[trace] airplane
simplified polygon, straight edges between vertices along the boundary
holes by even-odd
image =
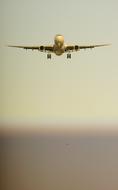
[[[96,47],[98,47],[107,46],[111,44],[106,44],[90,45],[66,45],[64,41],[64,36],[60,34],[57,34],[54,39],[54,43],[53,45],[43,46],[45,45],[37,46],[24,46],[8,45],[8,47],[22,48],[28,50],[26,49],[37,50],[41,52],[46,52],[47,54],[47,59],[51,59],[51,53],[55,53],[57,56],[61,56],[63,53],[67,53],[67,59],[71,59],[71,53],[75,51],[76,52],[81,50],[82,49],[92,49]]]

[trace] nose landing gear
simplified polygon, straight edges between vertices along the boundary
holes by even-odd
[[[67,55],[67,59],[71,59],[71,54],[69,52]]]

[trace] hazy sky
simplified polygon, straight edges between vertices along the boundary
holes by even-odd
[[[1,111],[0,115],[2,120],[23,121],[79,121],[94,121],[107,120],[116,121],[118,117],[118,55],[117,51],[118,47],[118,24],[117,20],[118,16],[118,1],[114,0],[93,0],[89,1],[81,0],[60,1],[54,0],[50,1],[42,0],[19,0],[1,0],[1,32],[0,37],[1,59],[0,63],[1,71]],[[19,45],[43,45],[52,44],[54,36],[58,33],[60,33],[65,36],[66,43],[79,44],[112,43],[110,47],[97,48],[93,51],[89,50],[73,53],[71,60],[67,60],[65,55],[58,57],[52,54],[52,60],[47,60],[46,54],[35,51],[27,51],[19,49],[9,48],[5,47],[6,44]]]

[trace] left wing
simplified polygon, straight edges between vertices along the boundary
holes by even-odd
[[[74,51],[78,51],[82,49],[92,49],[96,47],[98,47],[107,46],[111,44],[99,44],[97,45],[85,45],[81,46],[77,45],[68,45],[65,47],[65,51],[69,52]]]
[[[18,46],[12,45],[8,45],[8,47],[20,48],[24,49],[28,50],[26,49],[37,50],[43,52],[53,52],[53,48],[54,50],[53,46]]]

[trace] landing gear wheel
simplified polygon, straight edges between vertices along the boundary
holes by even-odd
[[[71,54],[69,52],[67,55],[67,59],[71,59]]]
[[[51,54],[47,54],[47,59],[51,59]]]

